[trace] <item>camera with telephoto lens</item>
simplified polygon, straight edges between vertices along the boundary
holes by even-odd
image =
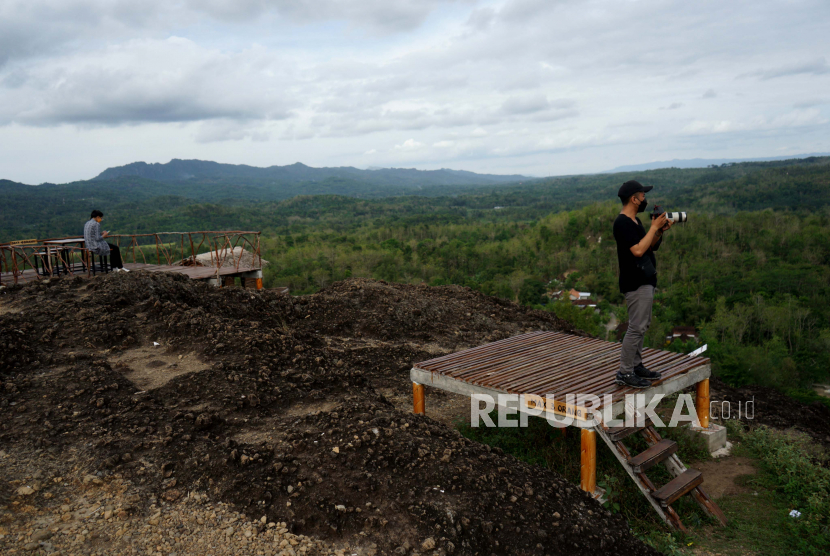
[[[667,219],[675,223],[685,223],[687,220],[687,212],[666,212]],[[651,216],[652,220],[658,217],[666,211],[662,209],[659,205],[656,205],[653,210]]]

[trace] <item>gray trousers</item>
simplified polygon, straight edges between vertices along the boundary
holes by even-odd
[[[624,374],[633,373],[635,367],[642,362],[642,352],[645,333],[649,328],[652,317],[652,308],[655,288],[650,285],[643,285],[636,290],[625,294],[629,317],[628,328],[622,343],[620,372]]]

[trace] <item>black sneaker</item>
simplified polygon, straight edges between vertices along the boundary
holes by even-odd
[[[634,368],[634,373],[637,377],[651,381],[655,381],[660,380],[662,376],[660,372],[652,371],[647,368],[641,363]]]
[[[651,382],[637,376],[633,373],[629,374],[623,374],[618,371],[615,377],[616,384],[636,388],[647,388],[651,386]]]

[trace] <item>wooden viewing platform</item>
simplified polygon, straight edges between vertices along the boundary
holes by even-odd
[[[119,246],[125,269],[132,271],[162,272],[182,274],[194,280],[203,280],[218,286],[233,285],[238,277],[242,286],[262,289],[262,261],[260,253],[260,231],[199,231],[195,232],[163,232],[148,234],[116,235],[107,236],[106,240]],[[83,237],[23,240],[0,244],[0,285],[20,284],[52,277],[75,276],[90,276],[113,271],[99,258],[97,263],[92,253],[85,248]]]
[[[581,428],[581,488],[600,501],[605,493],[596,486],[596,434],[602,438],[663,520],[678,529],[686,530],[671,504],[685,494],[691,494],[706,512],[725,524],[725,516],[699,487],[703,480],[699,472],[687,469],[676,455],[677,445],[673,441],[662,439],[650,420],[633,427],[607,426],[599,412],[592,417],[587,409],[602,410],[606,401],[612,402],[611,415],[618,418],[631,408],[625,408],[627,394],[642,395],[646,405],[656,396],[676,393],[696,385],[695,415],[702,430],[709,428],[709,395],[710,359],[654,349],[643,349],[643,364],[650,369],[661,372],[662,378],[647,389],[636,389],[615,384],[615,375],[620,365],[621,344],[558,332],[540,331],[521,335],[418,363],[410,370],[415,413],[425,414],[424,385],[467,396],[488,395],[498,404],[499,394],[519,396],[511,410],[558,420],[573,419],[569,424]],[[646,470],[662,462],[675,478],[661,488],[656,487],[646,475]],[[639,454],[631,455],[622,440],[634,434],[641,434],[651,447]]]
[[[124,267],[131,271],[161,272],[182,274],[194,280],[215,280],[221,278],[251,277],[261,279],[261,269],[246,267],[235,268],[231,267],[218,268],[201,266],[161,265],[138,263],[124,263]],[[43,279],[42,275],[36,274],[35,269],[26,269],[18,273],[18,283],[22,284]],[[0,276],[0,282],[4,285],[13,283],[13,272],[2,272]],[[228,285],[223,280],[222,285]],[[87,276],[84,271],[82,275]]]

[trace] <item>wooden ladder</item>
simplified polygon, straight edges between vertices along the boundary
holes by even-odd
[[[676,455],[678,445],[673,441],[660,437],[650,420],[646,419],[643,427],[624,427],[608,428],[602,423],[594,429],[608,446],[654,509],[666,523],[678,530],[687,532],[678,515],[671,505],[686,494],[690,494],[706,513],[719,521],[723,526],[728,522],[722,511],[706,494],[700,486],[703,482],[702,474],[698,471],[686,468]],[[658,489],[647,476],[645,471],[662,462],[674,478]],[[646,450],[636,455],[632,455],[622,441],[633,434],[640,434],[650,446]]]

